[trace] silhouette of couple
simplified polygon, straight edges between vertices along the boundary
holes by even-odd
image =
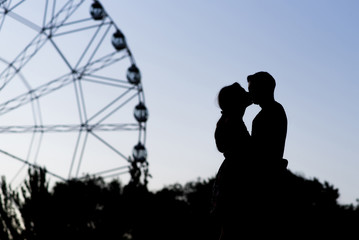
[[[268,72],[258,72],[247,77],[248,85],[248,93],[238,82],[222,88],[218,95],[218,102],[222,115],[217,123],[215,134],[216,148],[223,154],[225,158],[218,171],[213,190],[213,204],[212,213],[220,225],[221,231],[220,240],[240,239],[243,235],[249,234],[253,237],[258,236],[263,231],[276,231],[277,226],[273,221],[281,225],[281,221],[273,220],[285,218],[281,209],[282,199],[275,198],[284,190],[280,188],[287,165],[287,160],[283,159],[287,129],[287,119],[285,111],[281,104],[274,99],[274,92],[276,84],[275,80]],[[252,131],[250,135],[243,120],[245,109],[253,103],[259,105],[261,109],[252,122]]]

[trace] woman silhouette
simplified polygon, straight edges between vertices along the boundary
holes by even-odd
[[[246,175],[247,167],[251,164],[250,157],[250,135],[243,120],[243,116],[247,107],[251,104],[251,101],[248,92],[236,82],[231,85],[226,86],[221,89],[218,95],[218,102],[222,115],[217,123],[215,134],[215,140],[218,151],[222,153],[225,158],[220,167],[216,176],[213,192],[213,203],[212,214],[221,227],[221,240],[238,239],[238,215],[244,215],[241,207],[245,206],[243,195],[243,191],[246,191],[246,187],[243,181]]]

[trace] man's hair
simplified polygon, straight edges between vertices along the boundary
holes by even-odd
[[[275,79],[267,72],[261,71],[262,72],[258,72],[252,75],[249,75],[247,78],[248,83],[255,85],[263,90],[268,91],[274,92],[276,85]]]

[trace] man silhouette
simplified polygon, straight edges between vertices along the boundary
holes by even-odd
[[[252,132],[251,134],[253,150],[253,157],[262,169],[269,170],[277,170],[286,168],[287,164],[287,160],[283,160],[283,156],[287,131],[287,117],[283,106],[274,99],[274,92],[276,84],[275,80],[268,72],[258,72],[247,77],[248,85],[248,90],[254,104],[258,104],[261,108],[261,110],[253,120],[252,125]]]
[[[251,144],[252,154],[251,154],[255,168],[251,176],[251,193],[253,206],[253,224],[254,228],[262,229],[266,238],[274,237],[281,239],[280,237],[286,237],[288,214],[285,210],[287,202],[284,184],[287,164],[287,160],[283,159],[287,129],[287,119],[285,111],[282,105],[275,100],[274,96],[274,92],[276,84],[275,80],[268,72],[258,72],[247,77],[248,85],[248,90],[254,104],[258,104],[261,108],[261,110],[252,121]],[[262,203],[265,198],[265,204]]]

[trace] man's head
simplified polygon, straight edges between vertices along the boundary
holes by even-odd
[[[267,72],[265,72],[261,71],[247,77],[248,85],[248,90],[254,103],[259,105],[274,100],[274,91],[276,84],[275,79]]]

